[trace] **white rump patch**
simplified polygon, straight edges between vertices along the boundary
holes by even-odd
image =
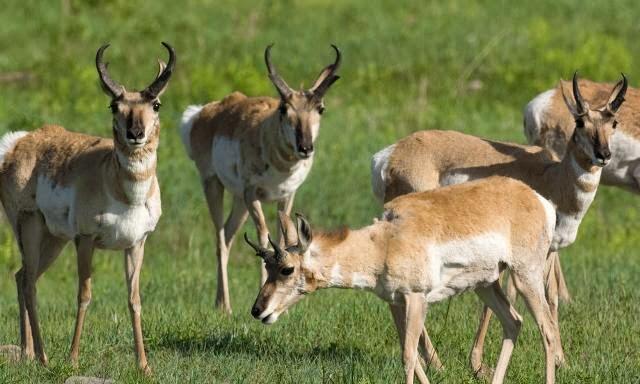
[[[192,151],[190,138],[194,120],[198,115],[203,108],[203,105],[190,105],[183,113],[180,124],[180,135],[188,155],[192,159]]]
[[[395,148],[396,144],[392,144],[373,155],[371,163],[371,179],[372,189],[375,196],[382,204],[384,200],[386,185],[386,174],[390,157]]]
[[[551,104],[552,99],[557,89],[550,89],[538,95],[525,106],[524,111],[524,127],[525,135],[529,143],[535,143],[540,137],[540,131],[545,112]]]
[[[11,152],[19,140],[29,133],[25,131],[17,131],[15,132],[11,132],[7,133],[0,138],[0,167],[4,163],[4,159],[7,153]]]

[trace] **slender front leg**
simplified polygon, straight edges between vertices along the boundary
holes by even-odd
[[[284,199],[278,201],[278,211],[284,212],[287,216],[291,215],[293,204],[295,197],[295,190],[291,195]],[[282,229],[280,225],[278,225],[278,241],[281,246],[285,246],[285,241],[283,235]]]
[[[555,325],[554,331],[556,342],[556,366],[562,366],[566,364],[561,339],[559,325],[559,312],[558,308],[559,304],[560,287],[560,283],[558,279],[559,255],[557,252],[552,252],[547,259],[546,272],[546,290],[545,295],[548,303],[549,309]],[[562,272],[563,271],[559,271],[561,276]]]
[[[129,296],[129,309],[132,322],[134,339],[139,368],[146,374],[150,374],[151,370],[148,365],[144,347],[141,320],[141,303],[139,289],[140,274],[144,255],[144,245],[145,241],[144,239],[134,246],[125,250],[125,263],[126,277]]]
[[[216,243],[217,269],[216,307],[223,311],[230,314],[231,310],[228,282],[228,267],[229,251],[226,245],[227,244],[225,235],[223,206],[224,188],[217,176],[213,176],[204,181],[204,186],[205,194],[210,214],[215,230]]]
[[[432,366],[438,371],[444,370],[444,367],[430,338],[428,334],[427,330],[425,326],[423,326],[422,335],[421,333],[419,344],[423,351],[423,357],[426,363],[427,369]]]
[[[502,346],[491,384],[499,384],[503,383],[507,368],[518,336],[521,328],[522,319],[513,306],[509,303],[502,290],[498,281],[496,281],[491,286],[485,287],[478,287],[475,291],[485,303],[488,306],[492,309],[500,321],[503,329],[503,339]]]
[[[78,287],[76,324],[71,346],[70,359],[73,366],[77,367],[81,334],[83,327],[86,311],[91,301],[91,274],[92,258],[94,250],[94,242],[92,237],[88,236],[79,236],[75,241],[77,256],[78,280]]]
[[[555,254],[554,260],[555,264],[554,268],[558,285],[558,293],[560,300],[566,303],[571,303],[571,296],[568,289],[560,261],[559,253],[557,251],[552,253]]]
[[[418,346],[424,323],[427,305],[423,296],[419,294],[406,294],[400,304],[390,304],[390,308],[399,334],[402,351],[403,362],[405,370],[405,380],[407,384],[412,384],[416,375],[420,383],[428,384],[429,381],[422,367],[418,358]]]
[[[484,344],[490,323],[492,312],[488,305],[485,304],[483,307],[478,328],[476,333],[469,360],[471,368],[477,378],[484,379],[490,378],[492,373],[490,368],[483,363]]]
[[[264,215],[262,210],[261,203],[254,188],[250,188],[245,191],[244,198],[245,204],[256,227],[261,247],[268,248],[268,229]],[[262,260],[261,265],[261,279],[260,286],[262,286],[266,280],[267,274],[264,263]]]

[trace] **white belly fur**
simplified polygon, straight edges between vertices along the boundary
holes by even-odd
[[[428,278],[431,288],[426,297],[427,302],[437,302],[480,285],[488,285],[499,278],[499,264],[503,262],[509,264],[511,259],[511,250],[508,240],[501,233],[488,232],[471,238],[449,241],[444,243],[430,244],[427,249],[429,263]]]
[[[67,187],[56,185],[47,178],[40,176],[37,183],[36,203],[44,217],[49,231],[56,236],[71,240],[80,235],[94,235],[98,247],[108,249],[123,249],[128,248],[139,242],[150,232],[154,230],[161,214],[160,193],[155,193],[150,199],[139,205],[128,205],[109,197],[108,207],[102,209],[91,206],[89,202],[83,201],[86,212],[80,212],[76,190],[72,187]],[[98,212],[87,212],[95,209],[101,210]]]

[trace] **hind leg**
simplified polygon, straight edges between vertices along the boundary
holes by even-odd
[[[510,359],[521,328],[522,319],[513,306],[509,303],[502,290],[498,281],[489,286],[476,288],[475,292],[496,315],[500,321],[503,329],[503,339],[501,351],[496,366],[492,381],[493,384],[500,384],[503,382]]]
[[[556,336],[557,325],[555,324],[548,305],[545,295],[544,282],[542,273],[538,276],[531,273],[525,274],[517,274],[513,273],[514,281],[519,292],[524,299],[538,326],[541,336],[545,351],[546,361],[546,384],[553,384],[555,381],[555,373],[556,347],[557,343]]]
[[[45,366],[48,362],[45,352],[39,324],[39,320],[37,312],[36,289],[36,282],[38,278],[51,264],[59,254],[65,242],[52,236],[47,229],[42,215],[38,212],[31,212],[22,214],[19,220],[20,246],[22,253],[23,268],[18,273],[19,297],[25,304],[20,304],[21,312],[21,335],[25,353],[28,358],[30,353],[30,342],[33,342],[33,352]],[[28,328],[30,328],[32,337],[30,341]]]
[[[440,371],[444,370],[444,367],[440,360],[436,350],[428,334],[425,326],[423,326],[419,342],[419,346],[422,351],[424,360],[428,369],[429,367],[433,367],[437,370]]]

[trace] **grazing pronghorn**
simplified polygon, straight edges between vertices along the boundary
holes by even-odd
[[[616,113],[623,103],[627,84],[625,77],[614,87],[605,103],[600,108],[592,108],[583,102],[575,73],[573,83],[573,100],[563,92],[565,105],[574,117],[576,127],[566,149],[566,153],[561,162],[551,159],[543,148],[487,140],[453,131],[420,131],[407,137],[375,154],[372,161],[372,185],[375,195],[383,202],[404,194],[496,175],[508,176],[524,182],[554,204],[558,219],[551,249],[556,250],[567,246],[574,242],[579,225],[595,196],[602,168],[609,162],[611,155],[609,144],[616,126]],[[480,375],[487,373],[482,366],[482,351],[491,312],[485,307],[483,318],[470,358],[472,369]],[[558,285],[561,272],[557,253],[553,252],[549,258],[554,265],[549,275],[548,294],[552,313],[557,323]],[[560,346],[557,351],[559,364],[565,360]],[[437,364],[435,350],[427,352]]]
[[[160,63],[160,71],[152,84],[140,92],[130,92],[110,78],[101,57],[108,45],[104,45],[97,51],[96,64],[103,90],[111,99],[110,107],[113,117],[113,140],[71,132],[59,126],[47,125],[36,131],[8,133],[0,139],[0,197],[7,216],[13,228],[22,256],[22,267],[16,275],[20,313],[21,347],[25,358],[34,358],[34,353],[43,364],[47,364],[36,308],[36,280],[53,262],[67,242],[74,241],[77,251],[78,273],[78,308],[70,355],[72,362],[77,365],[80,339],[86,311],[91,299],[91,262],[94,249],[124,250],[125,269],[129,295],[129,306],[139,367],[148,374],[149,370],[143,344],[139,282],[146,237],[154,228],[161,214],[160,193],[156,176],[156,152],[159,141],[159,96],[164,92],[174,69],[176,60],[174,50],[167,43],[162,43],[169,52],[169,64]]]
[[[296,226],[286,214],[279,215],[285,239],[285,248],[272,241],[273,252],[247,241],[265,261],[269,277],[258,295],[251,312],[253,316],[266,324],[273,324],[282,312],[308,294],[318,289],[330,287],[363,289],[371,291],[389,304],[399,334],[407,383],[413,383],[414,375],[423,383],[429,383],[416,352],[428,305],[448,298],[468,290],[474,290],[483,301],[495,311],[503,326],[503,344],[492,383],[502,383],[523,320],[503,294],[498,281],[500,271],[508,267],[514,277],[516,287],[526,301],[540,330],[546,357],[546,383],[553,383],[555,375],[554,352],[556,345],[555,325],[545,298],[544,277],[547,254],[552,240],[556,218],[552,205],[522,182],[504,177],[493,178],[402,196],[386,204],[382,218],[366,228],[329,233],[313,233],[307,221],[299,215]]]
[[[629,88],[624,96],[626,101],[617,113],[616,124],[618,128],[616,135],[612,137],[610,144],[612,156],[610,161],[603,169],[601,179],[602,184],[616,186],[635,193],[640,194],[640,118],[640,90],[633,88]],[[554,157],[562,158],[575,127],[574,118],[570,112],[563,106],[560,89],[562,82],[556,88],[543,92],[530,101],[526,106],[524,112],[524,131],[529,143],[544,147],[549,150]],[[587,80],[580,80],[579,85],[585,105],[605,105],[612,84],[607,83],[598,83]],[[564,277],[559,273],[559,291],[560,297],[568,301],[570,297],[564,281]]]
[[[216,304],[223,311],[231,313],[227,272],[228,257],[235,235],[249,214],[256,226],[261,246],[266,247],[268,231],[261,202],[277,201],[279,209],[290,213],[297,188],[304,182],[312,166],[314,151],[314,144],[319,132],[321,116],[324,110],[323,98],[328,89],[340,77],[335,74],[340,65],[341,55],[337,47],[332,45],[336,53],[335,62],[324,69],[310,89],[295,91],[279,76],[270,60],[271,45],[265,49],[265,60],[269,77],[281,97],[248,97],[237,91],[220,100],[201,106],[189,106],[182,115],[181,136],[189,156],[195,162],[201,178],[210,214],[215,228],[218,269]],[[226,188],[233,197],[232,211],[224,222],[223,197]],[[266,277],[266,271],[262,267],[262,282]]]

